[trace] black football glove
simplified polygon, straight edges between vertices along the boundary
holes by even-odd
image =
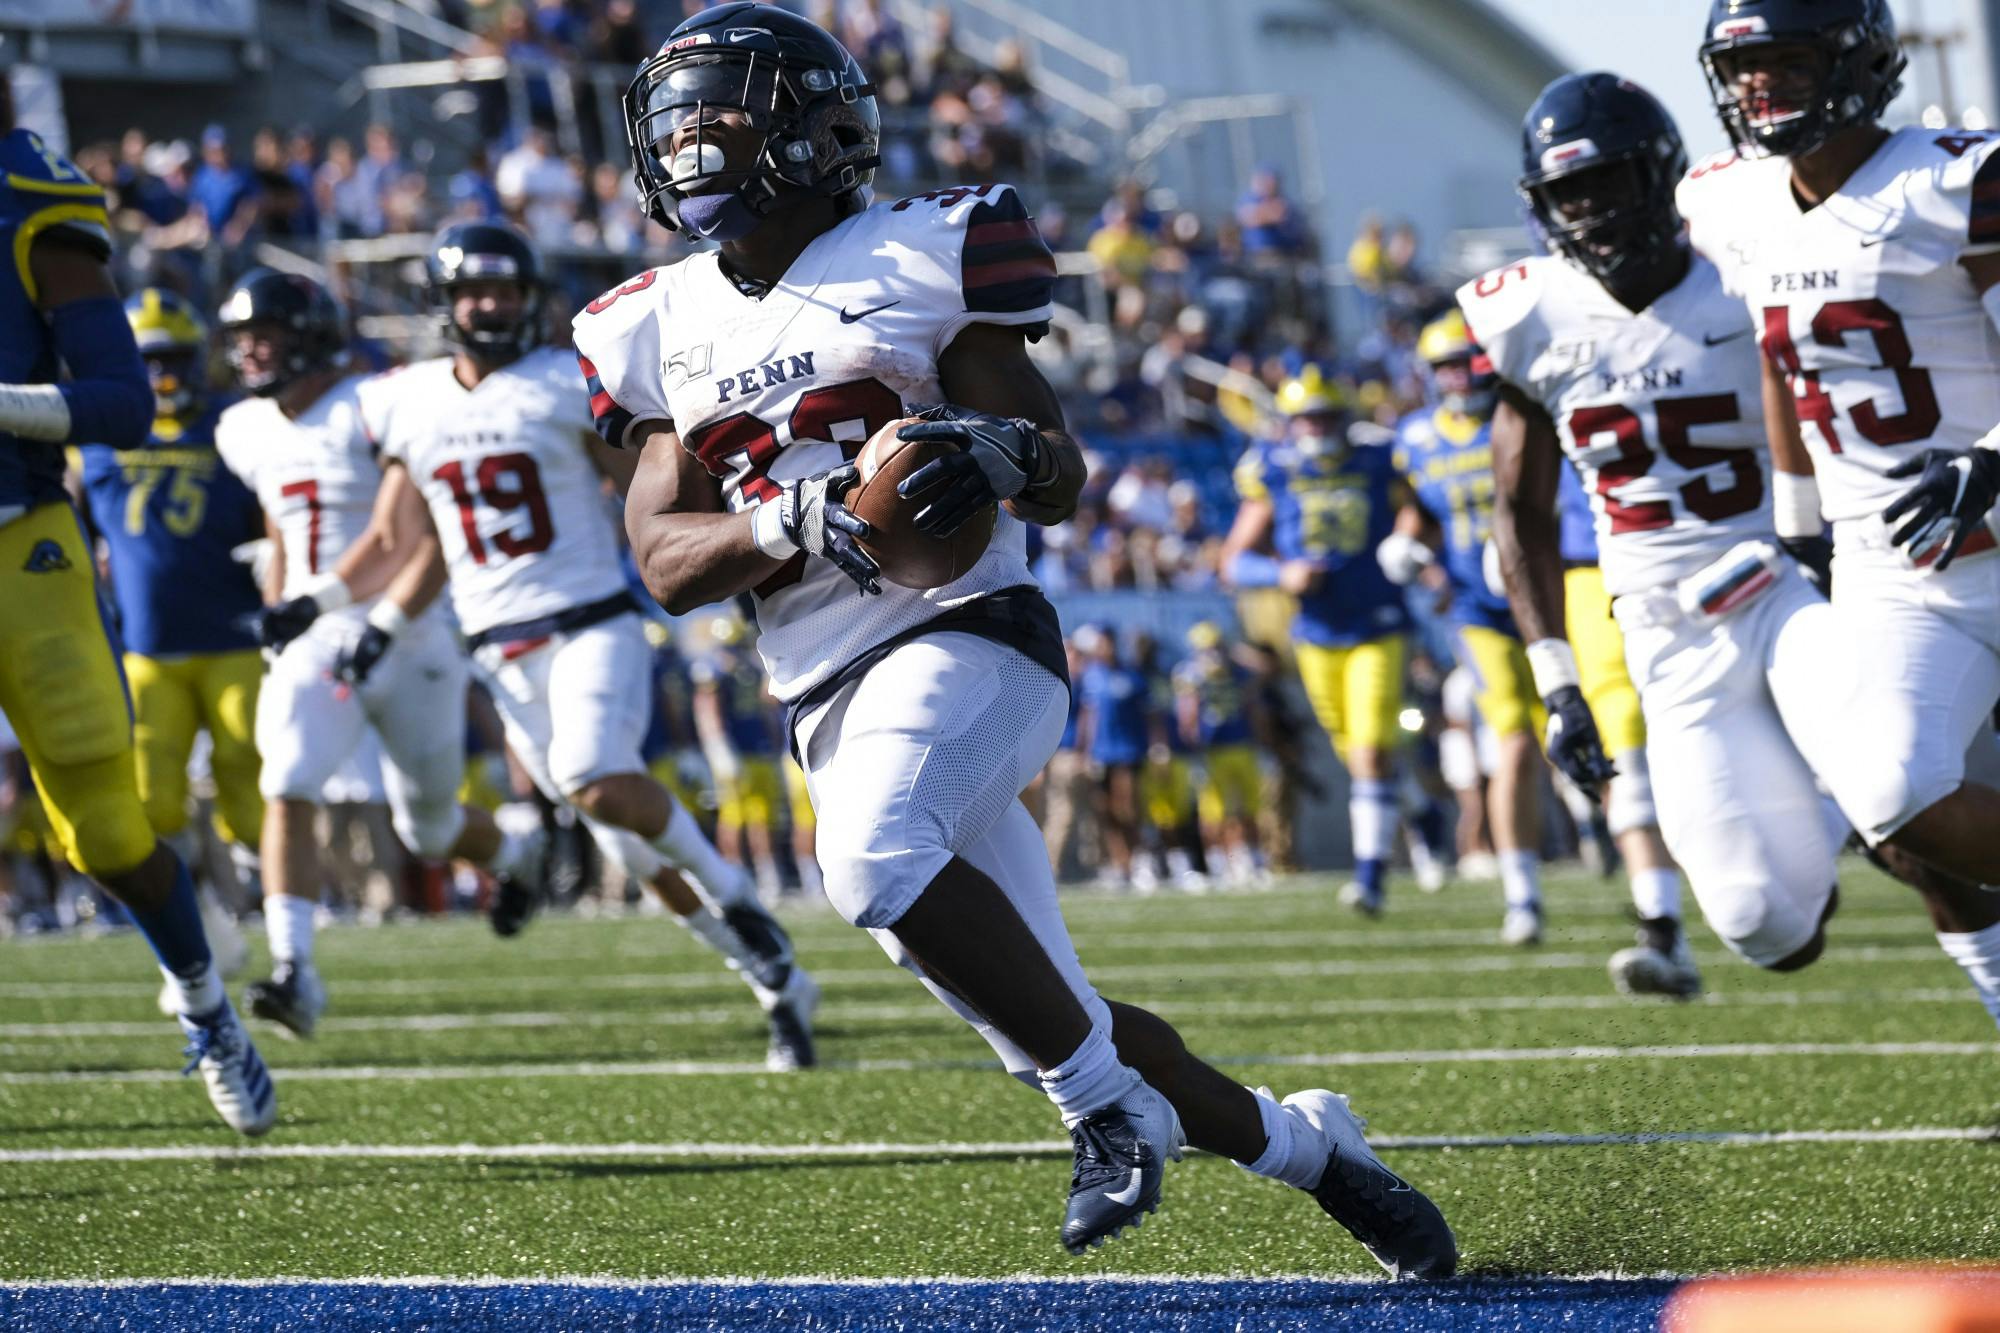
[[[1901,462],[1885,475],[1892,478],[1917,477],[1916,483],[1884,510],[1884,521],[1895,525],[1890,538],[1915,564],[1941,571],[1949,567],[1964,543],[2000,497],[2000,451],[1976,447],[1961,453],[1932,448]]]
[[[380,626],[371,623],[365,627],[359,639],[351,646],[342,650],[335,659],[334,676],[339,681],[355,688],[363,685],[374,668],[394,645],[394,635]]]
[[[1047,441],[1032,421],[1013,419],[941,403],[916,410],[920,424],[902,427],[897,438],[906,441],[945,440],[959,444],[959,451],[926,464],[897,487],[901,498],[931,497],[913,520],[918,530],[945,539],[981,509],[1016,496],[1033,483],[1046,465]]]
[[[1780,538],[1780,546],[1795,562],[1804,576],[1822,595],[1831,598],[1833,545],[1824,535],[1814,537]]]
[[[875,535],[873,527],[849,511],[839,501],[858,480],[858,470],[850,463],[815,477],[802,479],[786,485],[774,503],[779,505],[779,524],[786,537],[808,555],[826,558],[858,585],[864,595],[881,593],[880,567],[857,542]]]
[[[1547,711],[1546,751],[1551,762],[1576,786],[1593,795],[1616,775],[1615,767],[1606,755],[1594,719],[1578,685],[1563,685],[1544,698]]]
[[[304,633],[319,616],[322,611],[316,598],[310,595],[292,598],[263,609],[257,618],[257,629],[260,643],[266,649],[279,653],[292,641]]]

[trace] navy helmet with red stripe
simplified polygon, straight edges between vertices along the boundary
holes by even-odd
[[[503,365],[517,359],[542,341],[545,288],[539,255],[526,236],[505,223],[461,222],[448,225],[435,237],[425,258],[427,295],[444,337],[489,365]],[[517,313],[504,318],[475,310],[469,322],[461,323],[453,312],[459,289],[471,283],[506,282],[520,287],[523,299]]]
[[[344,309],[325,287],[303,275],[259,267],[240,278],[220,307],[216,326],[225,336],[225,351],[244,388],[257,397],[271,397],[308,375],[345,364],[349,358],[347,320]],[[254,373],[245,368],[239,341],[230,335],[255,329],[269,329],[281,342],[276,370]]]
[[[1654,275],[1676,271],[1683,252],[1682,221],[1675,202],[1675,190],[1688,165],[1679,131],[1663,106],[1646,90],[1613,74],[1597,72],[1561,76],[1544,89],[1525,116],[1522,133],[1522,175],[1517,183],[1536,226],[1551,247],[1615,292],[1646,291]]]
[[[739,239],[778,209],[808,197],[829,197],[860,206],[880,160],[880,119],[873,90],[855,59],[839,41],[815,24],[768,3],[724,3],[701,11],[677,26],[657,53],[642,65],[624,96],[624,117],[642,208],[663,227],[717,240]],[[709,136],[713,124],[733,117],[763,136],[752,161],[733,167]],[[675,131],[694,125],[694,139],[674,146]]]
[[[1747,156],[1805,156],[1845,128],[1877,122],[1901,88],[1900,77],[1907,63],[1887,0],[1712,0],[1700,58],[1721,123],[1739,150]],[[1740,55],[1757,47],[1782,46],[1806,49],[1818,65],[1815,84],[1801,96],[1781,87],[1741,93],[1736,80]]]

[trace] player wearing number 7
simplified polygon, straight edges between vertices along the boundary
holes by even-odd
[[[427,263],[431,302],[452,352],[363,385],[360,408],[388,476],[369,541],[392,549],[434,540],[441,543],[454,610],[505,727],[508,745],[547,797],[576,807],[611,864],[654,887],[683,925],[740,971],[770,1018],[769,1066],[787,1070],[815,1063],[810,1027],[818,989],[792,961],[789,939],[757,900],[749,873],[721,859],[688,812],[647,770],[640,749],[650,711],[652,656],[635,600],[623,577],[604,478],[624,489],[634,460],[599,441],[572,353],[543,345],[543,287],[539,257],[524,237],[506,226],[467,223],[449,226],[434,239]],[[357,677],[394,666],[402,654],[400,617],[387,607],[373,619],[348,670]],[[698,882],[699,897],[674,870]],[[504,931],[520,922],[495,919]]]
[[[1778,473],[1773,478],[1778,533],[1816,537],[1829,519],[1836,556],[1832,595],[1845,650],[1824,664],[1810,696],[1821,723],[1798,741],[1863,838],[1982,884],[2000,884],[2000,755],[1989,720],[2000,691],[2000,555],[1985,517],[2000,486],[2000,339],[2000,135],[1881,125],[1905,64],[1886,0],[1715,0],[1700,51],[1719,115],[1738,151],[1698,165],[1679,190],[1694,244],[1718,263],[1729,286],[1746,302],[1765,357],[1763,406]],[[1934,918],[1947,949],[1978,976],[1988,1007],[2000,1013],[2000,896]]]
[[[338,678],[337,669],[372,624],[396,608],[426,606],[442,585],[422,544],[369,550],[335,568],[335,561],[366,532],[384,479],[381,463],[362,425],[358,392],[365,377],[349,371],[344,312],[324,289],[308,279],[264,269],[247,274],[224,301],[218,323],[230,358],[249,396],[226,410],[216,425],[216,444],[224,462],[257,496],[276,545],[268,582],[275,601],[259,622],[270,664],[257,703],[256,738],[263,760],[260,785],[266,804],[261,840],[266,922],[275,972],[246,991],[250,1011],[301,1036],[311,1036],[327,998],[311,955],[320,882],[313,825],[321,791],[372,727],[382,739],[385,789],[398,836],[419,857],[463,857],[507,874],[530,863],[532,837],[503,838],[487,813],[459,805],[456,794],[463,771],[467,667],[442,613],[419,614],[406,626],[397,659],[359,687]]]

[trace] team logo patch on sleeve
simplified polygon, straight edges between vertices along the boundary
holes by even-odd
[[[32,549],[23,567],[26,573],[46,573],[67,571],[73,566],[59,543],[52,539],[45,539],[38,542]]]

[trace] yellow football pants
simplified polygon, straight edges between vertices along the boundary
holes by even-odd
[[[1346,647],[1328,647],[1303,643],[1295,645],[1297,663],[1310,707],[1344,763],[1351,748],[1359,747],[1390,751],[1400,746],[1402,735],[1400,724],[1406,645],[1404,635],[1392,635]]]
[[[258,786],[260,762],[254,739],[256,703],[263,670],[261,656],[255,649],[167,660],[127,652],[123,661],[133,703],[138,792],[154,831],[164,837],[180,832],[188,822],[187,764],[198,730],[207,729],[212,740],[212,768],[217,788],[216,815],[219,833],[230,842],[255,848],[261,833],[264,805]]]

